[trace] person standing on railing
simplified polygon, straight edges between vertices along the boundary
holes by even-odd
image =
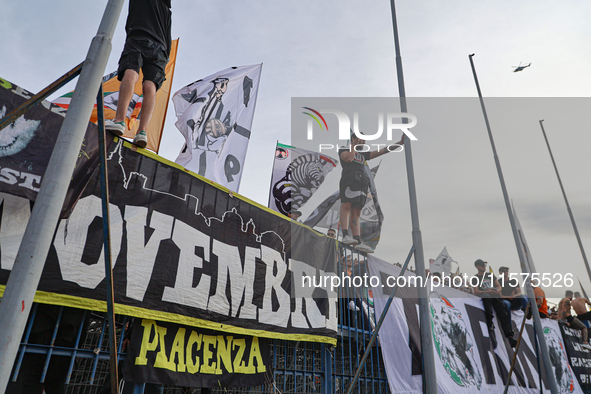
[[[143,72],[142,95],[142,107],[139,119],[139,126],[133,142],[137,146],[143,148],[147,145],[147,136],[146,132],[153,114],[156,102],[156,92],[161,86],[165,79],[165,68],[168,61],[171,48],[171,0],[130,0],[126,29],[127,36],[124,48],[119,61],[118,78],[121,82],[115,119],[105,121],[105,129],[118,136],[122,136],[126,129],[125,120],[139,74],[140,68]]]
[[[365,140],[357,136],[355,133],[351,132],[349,147],[341,147],[339,150],[339,156],[343,168],[340,183],[340,197],[341,201],[340,212],[340,223],[343,235],[342,242],[347,245],[353,246],[355,249],[365,253],[373,253],[374,251],[370,246],[364,243],[360,236],[360,221],[361,211],[365,205],[370,184],[370,180],[365,171],[365,164],[367,160],[371,160],[389,152],[388,148],[386,147],[373,151],[369,151],[369,147],[365,144]],[[404,144],[404,137],[396,145],[400,146]],[[351,231],[349,234],[349,227]]]

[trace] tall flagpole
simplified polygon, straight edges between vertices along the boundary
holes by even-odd
[[[487,114],[472,57],[475,55],[471,54],[469,58],[484,118],[490,141],[497,170],[513,235],[517,250],[521,266],[522,272],[529,274],[530,270],[520,245],[520,241],[514,218],[512,212],[507,190],[501,168]],[[539,334],[538,338],[540,345],[540,351],[543,361],[551,394],[558,394],[558,390],[554,374],[552,373],[553,367],[550,361],[548,350],[541,323],[538,308],[531,308],[534,321],[535,330]],[[536,303],[535,298],[529,279],[525,284],[526,291],[530,302],[532,306]]]
[[[547,145],[548,149],[556,174],[562,193],[567,209],[573,229],[575,233],[580,250],[590,279],[591,281],[591,271],[584,249],[578,230],[576,224],[575,220],[568,201],[557,167],[546,135],[545,130],[542,123],[544,120],[539,121],[541,127],[544,138]]]
[[[0,304],[0,371],[0,393],[4,392],[9,380],[12,368],[20,343],[60,214],[89,119],[111,50],[111,41],[123,4],[123,0],[109,0],[97,32],[92,41],[81,71],[71,103],[57,139],[35,203],[21,243]]]
[[[437,394],[437,380],[434,349],[430,315],[429,296],[427,288],[423,286],[419,286],[418,291],[418,297],[419,309],[423,375],[423,392],[426,394]],[[419,223],[417,201],[410,139],[405,135],[404,148],[406,161],[410,206],[411,210],[412,234],[413,243],[416,249],[414,253],[416,272],[425,282],[426,278],[422,238]],[[390,0],[393,26],[395,48],[398,85],[402,114],[407,112],[407,107],[402,64],[395,8],[395,0]],[[403,117],[403,123],[407,123],[407,119]]]

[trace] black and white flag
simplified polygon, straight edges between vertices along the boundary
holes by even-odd
[[[268,207],[287,216],[291,209],[299,209],[304,205],[325,180],[326,175],[336,167],[338,161],[328,156],[315,152],[278,143],[276,148]]]
[[[218,72],[188,85],[174,94],[172,99],[178,120],[175,124],[185,138],[185,143],[176,161],[180,165],[234,191],[238,191],[252,126],[262,64],[249,66],[233,67]]]
[[[366,173],[371,174],[370,181],[370,186],[367,200],[365,205],[362,209],[360,218],[361,236],[365,243],[374,248],[380,240],[381,227],[384,217],[377,198],[377,192],[374,181],[375,176],[379,168],[379,164],[370,170],[368,166],[365,166]],[[340,213],[340,191],[338,190],[323,201],[309,216],[303,223],[311,227],[330,228],[336,229],[339,227]]]

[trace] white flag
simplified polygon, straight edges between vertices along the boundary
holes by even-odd
[[[335,168],[338,162],[334,159],[328,156],[315,152],[286,145],[281,144],[277,144],[273,169],[271,187],[269,199],[269,207],[274,210],[287,215],[291,209],[300,209],[324,181],[327,174]]]
[[[176,161],[185,168],[227,187],[231,190],[238,191],[254,115],[262,64],[251,66],[231,67],[197,81],[179,90],[172,98],[178,120],[175,124],[185,138],[185,143]]]
[[[432,264],[430,264],[429,270],[433,273],[437,272],[441,272],[450,275],[451,273],[451,262],[455,262],[449,255],[445,246],[438,256]]]

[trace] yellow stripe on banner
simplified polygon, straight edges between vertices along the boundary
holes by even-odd
[[[195,327],[251,336],[298,341],[326,343],[336,346],[337,339],[318,335],[300,334],[291,334],[279,333],[271,331],[250,329],[229,325],[222,324],[210,321],[186,316],[172,313],[152,310],[138,307],[123,305],[115,303],[114,308],[114,313],[128,316],[162,321]],[[37,291],[33,302],[45,304],[56,305],[105,312],[107,311],[107,305],[106,301],[101,301],[85,298],[42,291]],[[3,295],[6,285],[0,285],[0,297]]]

